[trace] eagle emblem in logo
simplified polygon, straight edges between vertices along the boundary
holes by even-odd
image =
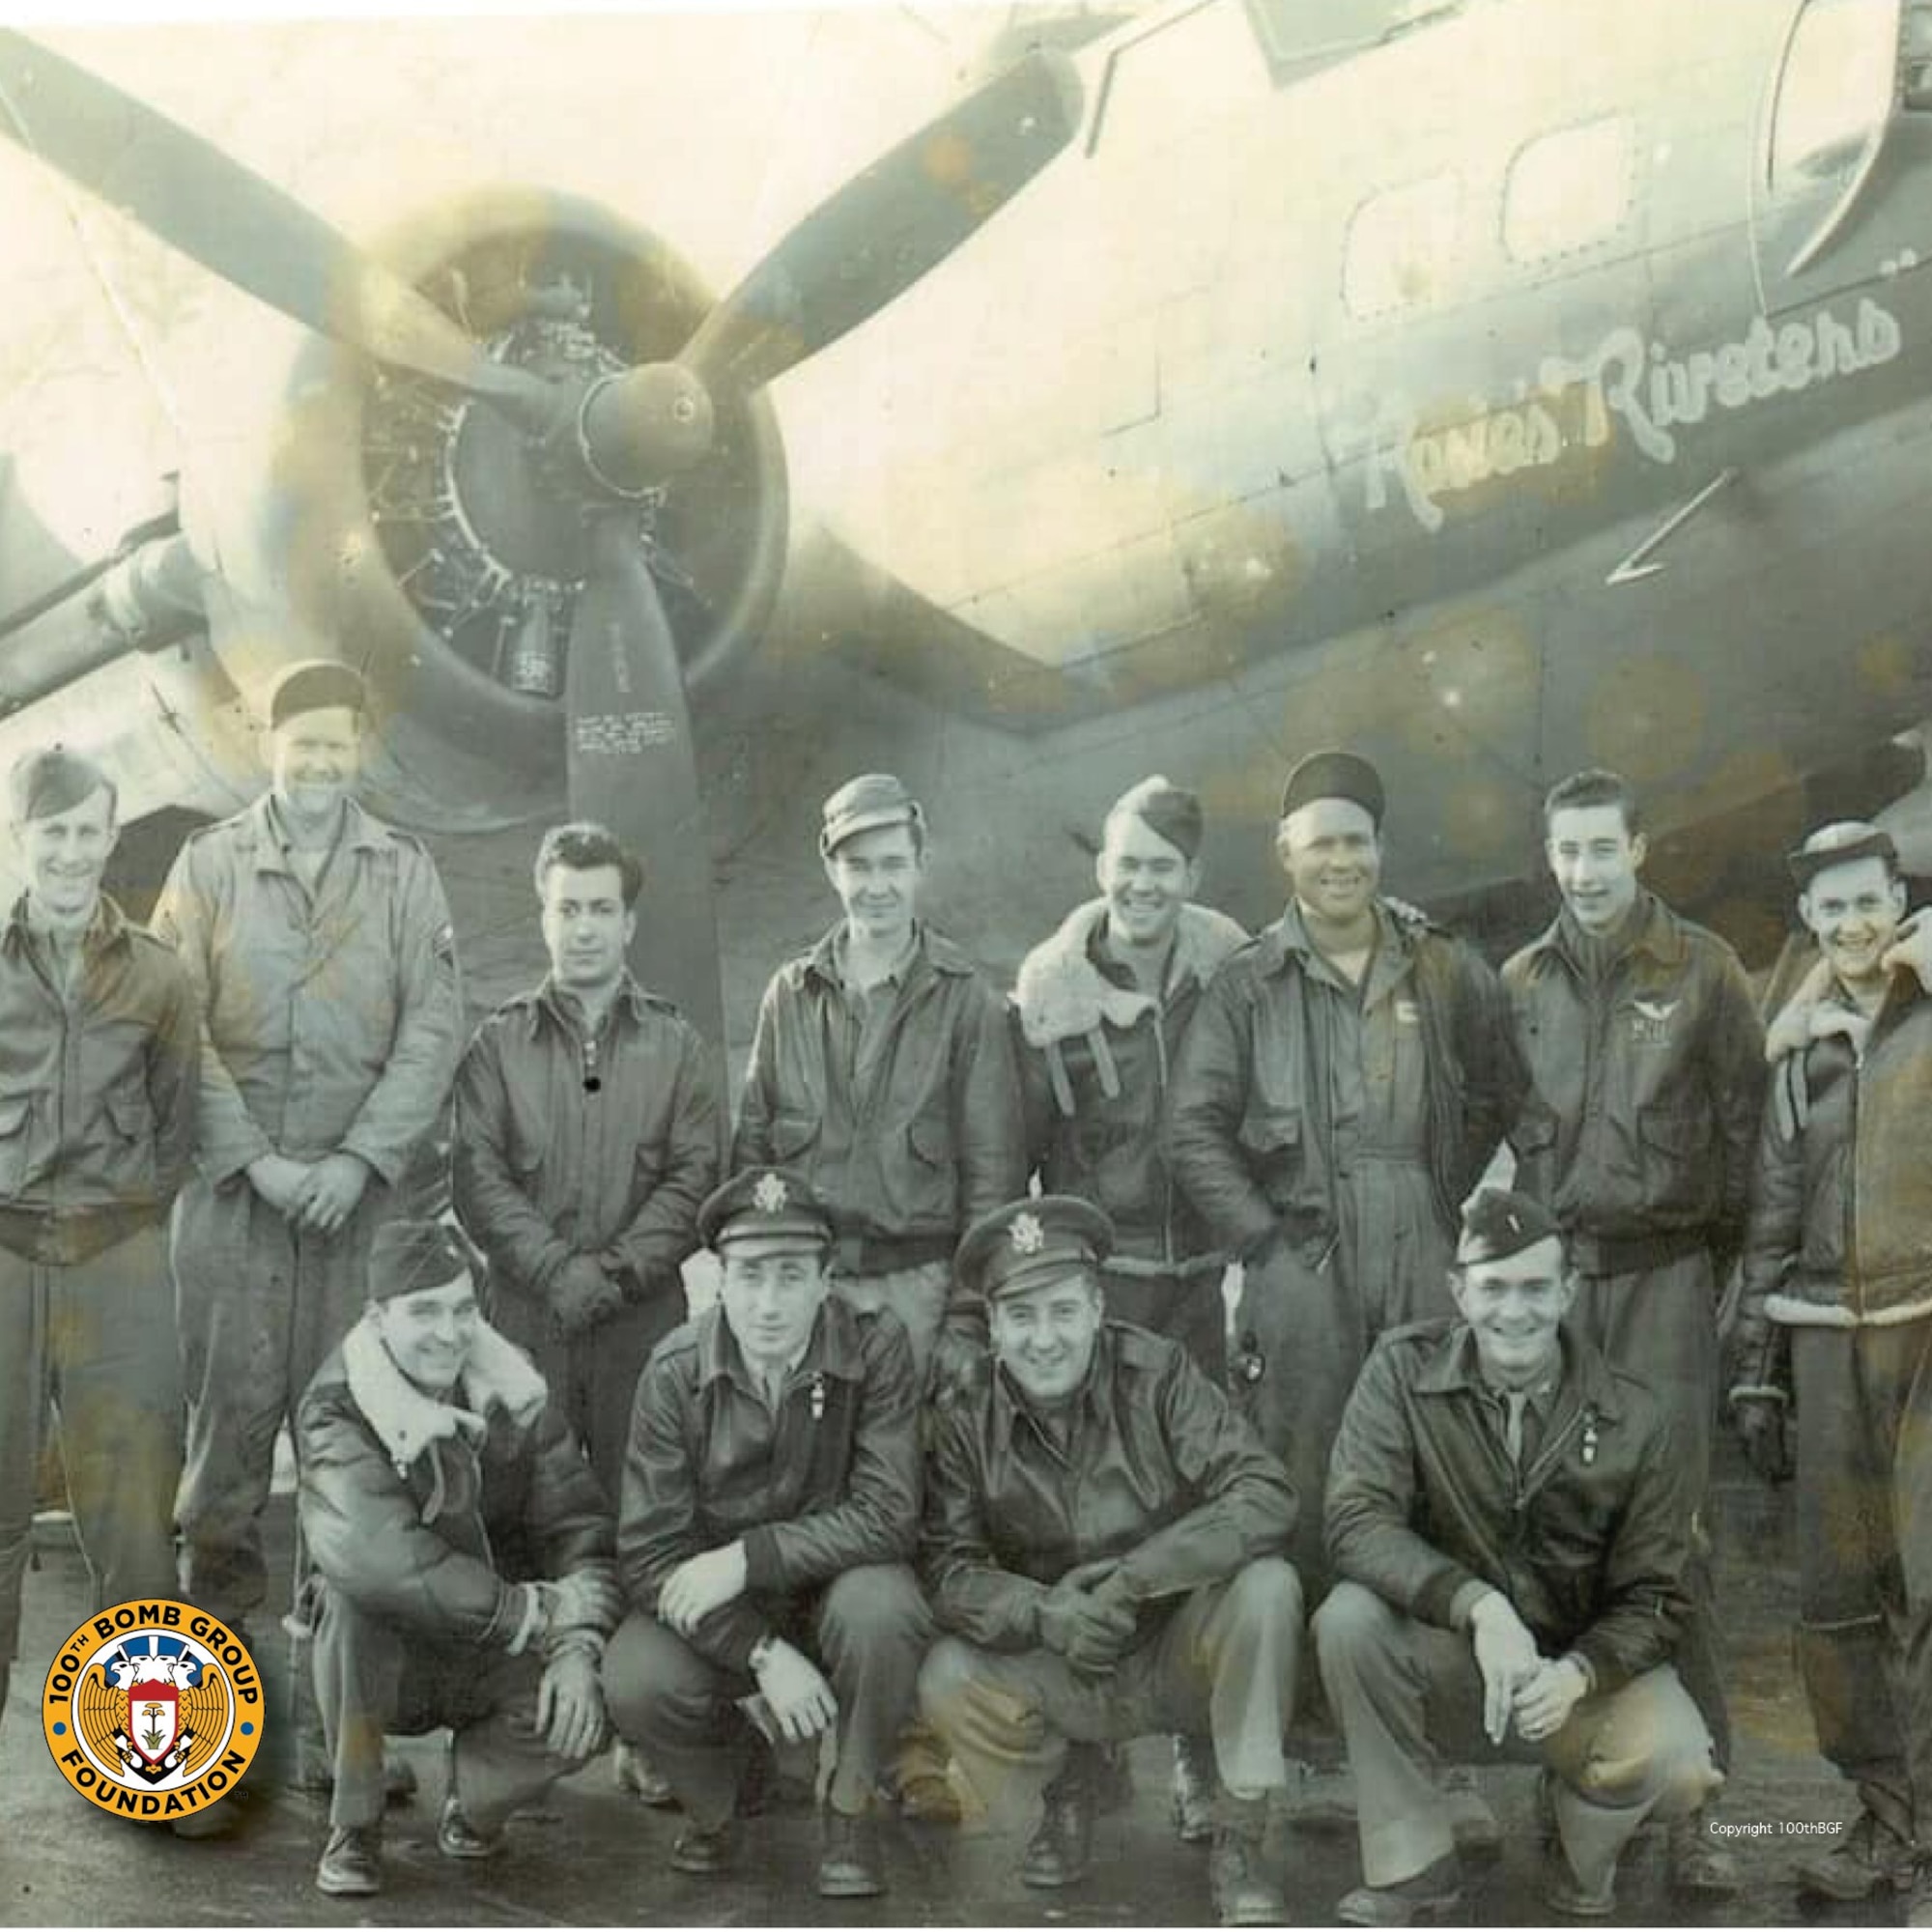
[[[262,1687],[245,1645],[205,1613],[172,1600],[119,1605],[93,1617],[71,1635],[49,1670],[43,1700],[43,1731],[56,1766],[70,1784],[99,1806],[130,1817],[167,1822],[210,1805],[238,1782],[260,1745],[264,1700]]]

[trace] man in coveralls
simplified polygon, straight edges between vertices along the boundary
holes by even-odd
[[[266,1596],[260,1519],[270,1489],[275,1433],[325,1355],[343,1336],[363,1305],[370,1239],[417,1144],[439,1116],[455,1067],[461,1010],[452,930],[441,882],[424,847],[368,815],[352,797],[363,757],[368,697],[360,674],[336,661],[295,665],[274,685],[268,712],[270,788],[247,810],[186,839],[156,906],[156,929],[174,944],[200,999],[205,1044],[194,1174],[175,1207],[172,1256],[189,1415],[179,1506],[185,1593],[231,1628],[242,1627]]]

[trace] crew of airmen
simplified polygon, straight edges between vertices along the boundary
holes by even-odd
[[[1646,1818],[1664,1820],[1679,1892],[1720,1898],[1741,1877],[1707,1813],[1731,1760],[1708,1545],[1711,1448],[1725,1397],[1753,1469],[1797,1482],[1803,1677],[1823,1749],[1858,1791],[1858,1815],[1797,1868],[1801,1889],[1833,1900],[1900,1891],[1911,1922],[1932,1924],[1932,962],[1885,832],[1862,822],[1820,828],[1789,862],[1820,960],[1766,1035],[1737,956],[1646,890],[1639,802],[1619,776],[1579,772],[1549,791],[1544,827],[1558,916],[1503,968],[1380,889],[1388,798],[1372,764],[1336,749],[1288,774],[1276,841],[1289,905],[1256,936],[1197,900],[1205,820],[1195,793],[1153,776],[1105,812],[1092,898],[1028,953],[1009,999],[922,914],[930,828],[898,778],[864,774],[826,800],[817,846],[841,920],[767,986],[727,1147],[704,1041],[625,962],[650,882],[641,858],[588,822],[545,835],[533,873],[550,973],[462,1038],[455,935],[429,854],[355,802],[369,701],[352,668],[314,661],[284,673],[268,701],[269,787],[253,807],[185,841],[145,932],[100,891],[118,829],[112,781],[78,752],[36,752],[11,774],[11,832],[26,885],[0,936],[0,1697],[15,1653],[43,1413],[52,1407],[96,1604],[180,1592],[258,1643],[270,1592],[261,1533],[278,1429],[290,1425],[298,1482],[297,1587],[318,1725],[308,1776],[331,1806],[316,1885],[343,1897],[380,1889],[387,1735],[452,1732],[438,1848],[459,1861],[494,1856],[510,1813],[613,1744],[626,1788],[684,1813],[669,1862],[698,1877],[731,1870],[761,1791],[789,1773],[822,1784],[821,1895],[867,1898],[888,1887],[880,1816],[1032,1819],[1016,1877],[1046,1891],[1079,1885],[1125,1741],[1171,1736],[1177,1832],[1203,1844],[1221,1923],[1284,1923],[1290,1735],[1319,1687],[1347,1756],[1332,1777],[1361,1847],[1345,1923],[1403,1927],[1455,1911],[1469,1852],[1499,1834],[1459,1760],[1536,1760],[1544,1899],[1575,1918],[1612,1911],[1620,1854]],[[409,1186],[449,1108],[449,1213],[424,1219]],[[716,1257],[717,1302],[687,1321],[686,1263]],[[1735,1263],[1743,1300],[1727,1355],[1717,1315]],[[178,1353],[154,1344],[171,1278]]]

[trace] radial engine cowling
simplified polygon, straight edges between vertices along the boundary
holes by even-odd
[[[391,764],[449,806],[464,797],[483,810],[562,794],[564,653],[586,563],[588,533],[576,423],[560,421],[549,445],[514,425],[489,402],[315,340],[298,357],[253,534],[265,593],[372,678]],[[440,207],[397,230],[382,247],[385,258],[497,357],[573,385],[675,356],[712,305],[710,295],[668,244],[591,204],[558,194],[501,188]],[[779,589],[786,550],[786,476],[776,418],[762,395],[721,394],[710,454],[697,466],[626,502],[623,514],[658,583],[691,691],[699,692],[757,640]]]

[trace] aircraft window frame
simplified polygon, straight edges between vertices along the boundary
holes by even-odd
[[[1875,8],[1869,0],[1804,0],[1792,20],[1772,85],[1765,117],[1760,186],[1770,204],[1802,195],[1841,171],[1845,184],[1827,213],[1787,265],[1786,275],[1799,273],[1824,250],[1861,195],[1887,137],[1896,105],[1901,19],[1899,0]],[[1811,48],[1806,40],[1827,19],[1865,25],[1871,41],[1866,50],[1883,84],[1871,88],[1861,127],[1846,126],[1833,139],[1815,134],[1794,158],[1781,162],[1782,139],[1789,129],[1791,87]],[[1833,104],[1855,92],[1841,85],[1843,61],[1820,98]]]
[[[1468,254],[1468,184],[1460,172],[1444,171],[1376,189],[1356,204],[1346,225],[1341,257],[1341,291],[1344,307],[1357,322],[1375,322],[1408,310],[1444,306],[1450,297],[1455,275]],[[1425,286],[1407,286],[1404,264],[1387,242],[1401,243],[1401,230],[1391,228],[1387,237],[1371,223],[1396,218],[1400,209],[1418,208],[1428,196],[1448,196],[1448,221],[1436,224],[1447,237],[1447,247],[1427,249],[1412,266],[1425,267],[1430,276]],[[1366,253],[1366,262],[1378,264],[1382,286],[1361,284]]]
[[[1498,208],[1498,235],[1505,257],[1520,266],[1533,266],[1579,253],[1604,243],[1628,226],[1635,207],[1636,128],[1631,114],[1618,112],[1566,125],[1531,136],[1515,151],[1505,167]],[[1546,203],[1534,218],[1542,225],[1525,236],[1512,222],[1520,208],[1526,171],[1554,161],[1564,182],[1577,181],[1576,160],[1585,163],[1580,178],[1590,193],[1598,183],[1615,179],[1614,202],[1586,210],[1587,219],[1579,224],[1577,213],[1585,197],[1574,191],[1549,193],[1539,185]],[[1616,139],[1615,156],[1569,156],[1563,151],[1608,136]],[[1613,167],[1600,164],[1613,158]]]

